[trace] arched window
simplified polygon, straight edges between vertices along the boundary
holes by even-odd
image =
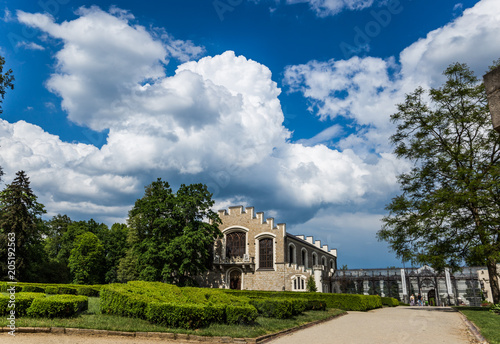
[[[294,245],[292,244],[290,244],[289,247],[289,263],[291,264],[296,263],[296,256],[295,252],[296,250]]]
[[[306,280],[304,276],[293,276],[292,279],[292,291],[305,291],[306,287]]]
[[[246,236],[244,232],[233,232],[226,235],[226,257],[242,257],[245,253]]]
[[[306,249],[302,249],[301,254],[302,261],[301,259],[302,265],[306,268],[308,268],[307,251]]]
[[[273,239],[271,238],[264,238],[259,241],[259,268],[264,269],[272,269],[273,267]]]
[[[327,267],[326,258],[324,257],[322,257],[321,262],[322,260],[322,264],[326,269]]]
[[[318,265],[318,263],[317,254],[313,252],[313,256],[312,254],[313,260],[313,266]]]

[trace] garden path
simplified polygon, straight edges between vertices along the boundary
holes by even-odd
[[[346,315],[278,338],[271,341],[270,344],[344,344],[376,344],[380,343],[389,344],[406,344],[410,343],[429,344],[441,343],[460,344],[476,343],[467,326],[459,313],[450,308],[442,307],[395,307],[374,310],[366,312],[350,312]],[[54,334],[37,334],[19,333],[14,337],[2,332],[0,342],[4,344],[134,344],[153,344],[157,343],[176,344],[181,344],[181,341],[169,341],[151,338],[131,338],[118,336],[102,337]]]
[[[452,308],[444,307],[399,307],[378,309],[366,312],[348,312],[348,315],[339,318],[313,327],[284,336],[270,342],[270,344],[302,344],[306,343],[323,344],[353,344],[375,344],[379,343],[390,344],[407,344],[411,343],[428,344],[442,343],[457,344],[476,343],[461,315]]]

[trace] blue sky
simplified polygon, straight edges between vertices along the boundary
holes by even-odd
[[[386,204],[398,193],[396,176],[411,166],[394,158],[388,139],[395,129],[388,119],[406,94],[418,87],[438,87],[443,81],[442,72],[451,62],[466,62],[480,77],[500,54],[500,3],[496,0],[441,1],[415,0],[306,0],[126,1],[80,1],[74,0],[0,1],[0,52],[16,75],[15,90],[6,94],[0,126],[0,164],[5,170],[4,182],[10,183],[17,170],[25,170],[50,217],[61,212],[76,220],[93,218],[106,223],[124,222],[135,200],[143,195],[143,187],[160,176],[175,188],[182,183],[206,183],[214,194],[217,210],[233,205],[251,206],[287,224],[288,232],[313,236],[338,251],[339,264],[354,268],[380,268],[401,264],[384,244],[375,239]]]

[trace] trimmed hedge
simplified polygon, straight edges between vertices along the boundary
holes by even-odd
[[[327,308],[334,308],[349,311],[366,311],[368,310],[382,307],[382,300],[380,296],[374,295],[343,294],[325,293],[293,292],[282,292],[260,291],[244,291],[223,289],[224,292],[237,296],[244,296],[252,298],[290,298],[316,300],[325,302]]]
[[[146,317],[150,322],[160,324],[167,326],[184,328],[189,329],[194,329],[207,326],[211,323],[225,323],[225,306],[209,306],[191,303],[182,304],[174,303],[165,303],[153,302],[148,305],[146,312]]]
[[[232,304],[226,306],[226,322],[229,324],[249,324],[253,323],[258,316],[258,312],[255,307],[249,304],[237,305],[230,305]]]
[[[91,285],[93,286],[86,285],[64,284],[36,283],[18,282],[15,285],[16,293],[21,292],[43,292],[47,294],[65,294],[74,295],[95,296],[99,296],[101,285]],[[6,292],[11,285],[8,285],[7,282],[0,282],[0,292]]]
[[[102,289],[100,295],[100,306],[102,314],[109,314],[146,319],[146,310],[149,302],[158,301],[153,298],[137,294],[133,294],[131,290],[125,289],[126,285],[122,287],[114,285],[111,285]]]
[[[46,287],[45,288],[45,293],[48,294],[58,294],[58,287],[54,286],[48,286]]]
[[[399,306],[399,301],[397,299],[390,297],[381,297],[382,300],[382,304],[387,306],[394,307]]]
[[[282,319],[291,318],[294,314],[294,310],[292,302],[286,299],[281,300],[277,299],[254,299],[250,301],[251,305],[255,307],[260,315],[266,317]],[[303,305],[300,303],[296,303],[298,306]]]
[[[27,311],[27,315],[33,317],[43,317],[47,318],[64,317],[72,317],[83,311],[88,309],[88,297],[84,296],[68,295],[54,295],[43,298],[34,299]]]
[[[112,284],[102,288],[100,295],[101,304],[101,311],[106,314],[111,314],[146,319],[153,323],[157,323],[175,327],[194,328],[206,326],[211,323],[247,324],[253,323],[258,315],[257,310],[248,303],[250,299],[243,297],[238,297],[227,294],[218,289],[192,288],[180,288],[176,286],[158,282],[130,282],[126,284]]]
[[[8,308],[10,296],[0,295],[0,315],[5,315],[9,314],[11,310],[16,310],[16,316],[22,316],[26,315],[28,309],[31,305],[34,299],[39,298],[44,298],[46,294],[40,293],[26,293],[22,292],[20,293],[16,293],[15,298],[14,308]]]

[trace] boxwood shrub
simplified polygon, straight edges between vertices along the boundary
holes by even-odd
[[[9,314],[11,310],[16,310],[16,316],[22,316],[26,315],[28,309],[31,305],[34,299],[39,298],[44,298],[46,294],[42,293],[29,293],[19,292],[21,293],[16,293],[15,298],[14,308],[8,308],[8,302],[10,298],[10,294],[9,296],[0,295],[0,315],[5,315]]]
[[[399,301],[397,299],[390,297],[382,297],[382,303],[383,305],[392,307],[399,306]]]
[[[225,323],[225,307],[222,305],[216,306],[212,306],[190,303],[179,304],[178,303],[153,302],[148,304],[146,312],[146,317],[150,322],[172,327],[177,327],[189,329],[194,329],[207,326],[211,323]]]
[[[126,289],[126,285],[111,285],[100,290],[100,306],[102,314],[109,314],[146,319],[146,310],[148,303],[156,301],[154,298],[143,295],[133,293]]]
[[[286,299],[269,299],[263,298],[261,299],[252,299],[250,302],[251,305],[255,307],[260,315],[266,317],[282,319],[290,318],[294,314],[293,303]]]
[[[92,297],[96,297],[99,296],[99,290],[95,288],[87,286],[76,287],[77,295],[80,295]]]
[[[365,295],[349,294],[320,293],[298,292],[282,292],[260,291],[248,291],[222,290],[225,292],[237,296],[257,297],[278,298],[293,298],[302,299],[317,300],[325,302],[327,308],[335,308],[350,311],[366,311],[368,310],[382,307],[382,302],[381,297],[376,295],[372,296]]]
[[[45,289],[44,288],[46,294],[57,294],[58,292],[58,287],[54,286],[46,286]]]
[[[35,298],[27,311],[27,316],[38,317],[54,318],[57,317],[72,317],[83,311],[88,309],[88,297],[84,296],[68,295],[55,295],[44,298]]]
[[[254,323],[257,317],[258,317],[258,313],[257,309],[253,306],[249,304],[237,305],[233,305],[231,304],[226,306],[226,322],[229,324],[249,324]]]

